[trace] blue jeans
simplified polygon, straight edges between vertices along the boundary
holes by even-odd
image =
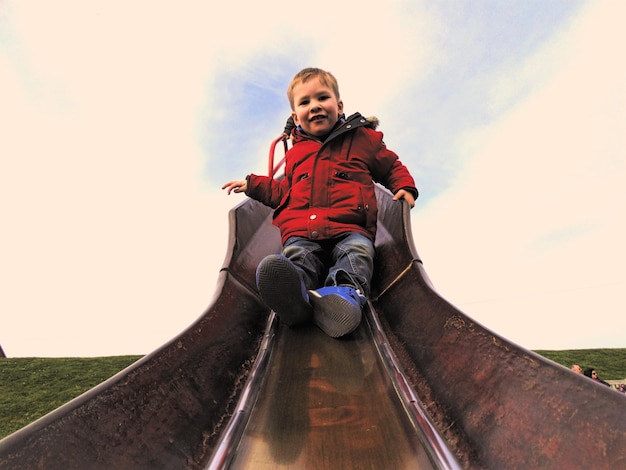
[[[360,289],[364,295],[368,296],[370,292],[375,252],[373,242],[363,234],[350,232],[328,240],[315,241],[301,237],[289,237],[283,247],[283,255],[292,261],[296,266],[301,275],[307,290],[313,290],[326,286],[345,285],[350,285]]]

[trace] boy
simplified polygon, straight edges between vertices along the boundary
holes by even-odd
[[[373,179],[394,192],[394,200],[404,199],[413,207],[418,194],[413,178],[394,152],[387,149],[382,139],[382,133],[375,130],[377,120],[364,118],[358,113],[345,119],[336,78],[330,72],[315,68],[306,68],[294,76],[287,90],[295,126],[291,134],[293,146],[285,156],[285,176],[282,180],[251,174],[244,180],[227,182],[222,188],[249,196],[275,209],[272,222],[280,229],[283,251],[281,255],[270,255],[263,259],[257,269],[257,284],[262,301],[277,314],[281,321],[290,326],[312,321],[331,337],[341,337],[354,331],[361,322],[361,308],[369,294],[372,275],[377,215],[377,205]]]

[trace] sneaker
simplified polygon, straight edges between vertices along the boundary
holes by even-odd
[[[354,331],[359,326],[362,316],[361,307],[366,301],[365,297],[352,287],[340,286],[330,286],[319,289],[309,291],[309,297],[310,301],[313,306],[313,322],[328,335],[335,338],[346,335]]]
[[[269,255],[259,263],[256,273],[256,280],[261,298],[265,305],[274,311],[281,321],[290,326],[305,322],[310,320],[313,312],[306,289],[300,275],[295,266],[289,259],[281,255]]]

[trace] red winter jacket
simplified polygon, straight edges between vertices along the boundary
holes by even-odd
[[[301,131],[294,131],[292,148],[286,154],[285,177],[280,180],[252,174],[247,177],[247,195],[275,209],[273,222],[280,230],[283,244],[290,236],[299,236],[315,240],[328,239],[347,232],[360,232],[374,240],[376,232],[377,206],[373,180],[388,188],[394,194],[401,189],[411,191],[416,198],[418,194],[413,178],[394,152],[387,149],[383,141],[383,134],[371,128],[376,125],[357,113],[336,126],[324,143]]]

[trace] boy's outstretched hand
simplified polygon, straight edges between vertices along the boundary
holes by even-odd
[[[401,189],[393,196],[393,200],[395,201],[403,199],[408,202],[411,209],[415,206],[415,199],[412,193],[403,189]]]
[[[236,194],[237,193],[245,192],[247,188],[247,180],[238,180],[234,181],[230,181],[223,185],[221,189],[225,189],[227,190],[227,194],[230,194],[233,190]]]

